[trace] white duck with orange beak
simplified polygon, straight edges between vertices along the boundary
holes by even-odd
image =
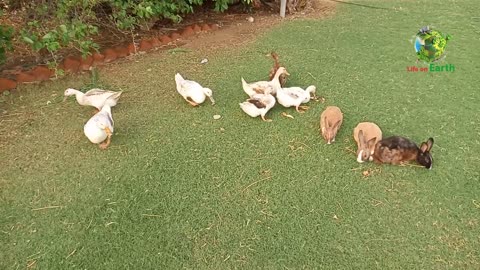
[[[107,104],[103,106],[101,110],[88,120],[84,127],[84,133],[89,140],[95,144],[99,144],[100,149],[106,149],[110,145],[111,137],[114,131],[114,122],[112,117],[110,105]]]
[[[215,104],[215,100],[213,98],[213,93],[211,89],[203,87],[197,82],[191,80],[187,80],[183,78],[181,74],[177,73],[176,72],[175,79],[177,92],[191,105],[195,107],[204,102],[208,96],[213,106]]]
[[[64,97],[63,102],[70,96],[75,96],[77,101],[80,105],[87,106],[92,106],[96,108],[97,112],[101,110],[104,105],[107,104],[112,107],[116,105],[123,91],[117,92],[96,88],[92,89],[84,93],[78,90],[71,88],[67,88],[64,93]]]

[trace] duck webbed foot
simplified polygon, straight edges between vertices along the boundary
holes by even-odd
[[[296,109],[296,111],[300,113],[304,113],[305,111],[309,109],[309,106],[297,106]]]
[[[103,150],[107,149],[111,142],[111,138],[112,134],[109,128],[106,128],[105,131],[107,134],[107,139],[103,142],[99,144],[99,148]]]
[[[263,121],[267,122],[271,122],[274,120],[270,119],[264,118],[266,117],[262,115],[261,117]]]

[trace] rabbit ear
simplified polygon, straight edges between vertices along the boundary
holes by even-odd
[[[341,121],[342,120],[338,120],[333,126],[332,128],[335,129],[338,127]]]
[[[360,130],[358,133],[358,139],[361,144],[364,144],[365,143],[364,138],[363,130]]]
[[[326,127],[329,128],[331,125],[329,121],[327,121],[327,117],[325,115],[324,120],[324,122]]]
[[[322,134],[323,134],[328,126],[328,124],[326,120],[326,117],[324,117],[324,122],[323,120],[324,126],[321,125],[323,124],[320,125]]]
[[[424,153],[428,151],[428,145],[424,142],[423,141],[420,147],[421,152]]]
[[[376,137],[374,137],[367,142],[367,146],[369,149],[373,148],[374,144],[375,146]]]
[[[432,147],[434,142],[433,138],[429,138],[426,143],[427,147],[427,151],[430,151]]]

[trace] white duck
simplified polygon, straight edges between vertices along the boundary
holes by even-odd
[[[274,78],[270,81],[259,81],[251,83],[247,83],[243,78],[244,77],[241,78],[242,82],[242,86],[245,93],[251,97],[256,94],[269,94],[276,95],[277,91],[281,86],[279,79],[280,75],[283,74],[290,75],[284,67],[280,67],[276,72]]]
[[[111,108],[109,104],[105,104],[103,108],[97,113],[88,120],[84,127],[84,133],[89,140],[95,144],[99,144],[100,149],[105,149],[109,146],[114,129],[114,123],[111,112]]]
[[[310,94],[313,94],[313,97],[315,97],[316,86],[312,85],[306,88],[305,90],[299,87],[280,88],[278,89],[276,97],[279,103],[285,107],[290,107],[295,106],[297,112],[304,112],[299,110],[299,108],[304,109],[309,108],[306,106],[299,106],[303,103],[307,103],[311,98]]]
[[[271,122],[273,120],[265,118],[266,113],[274,106],[276,102],[275,97],[269,94],[255,94],[244,102],[239,104],[242,110],[247,114],[252,117],[256,117],[261,116],[262,120],[267,122]]]
[[[187,102],[193,106],[197,106],[205,101],[206,97],[208,97],[213,105],[215,104],[215,100],[213,98],[213,94],[211,89],[202,87],[199,83],[190,80],[186,80],[177,72],[175,76],[176,87],[178,92]]]
[[[98,111],[101,110],[104,105],[107,104],[111,107],[115,106],[123,91],[118,92],[100,89],[98,88],[91,89],[85,93],[75,89],[69,88],[64,91],[64,101],[70,96],[75,95],[77,101],[80,105],[87,106],[91,106],[96,107]]]

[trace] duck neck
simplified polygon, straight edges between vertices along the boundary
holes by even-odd
[[[101,111],[108,112],[106,113],[111,114],[111,109],[110,105],[106,104],[102,107]]]
[[[279,78],[282,74],[283,72],[281,70],[277,70],[277,72],[275,74],[274,79],[273,77],[272,82],[276,88],[280,88],[281,87],[280,83]]]
[[[75,95],[76,99],[79,104],[83,104],[85,94],[82,92],[78,90],[73,90],[75,91]]]

